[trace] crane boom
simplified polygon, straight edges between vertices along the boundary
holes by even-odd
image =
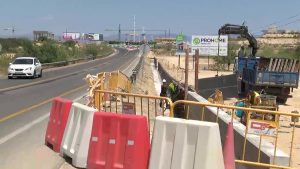
[[[225,24],[219,29],[218,33],[219,35],[230,34],[239,34],[242,38],[246,38],[249,42],[249,47],[253,48],[252,49],[252,56],[255,56],[257,52],[258,48],[257,41],[253,35],[248,32],[248,27],[243,25]]]

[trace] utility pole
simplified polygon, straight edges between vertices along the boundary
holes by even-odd
[[[119,24],[118,35],[118,39],[120,43],[121,41],[121,24]]]
[[[186,56],[185,57],[185,81],[184,90],[185,94],[184,96],[184,100],[187,100],[188,92],[188,81],[189,65],[189,49],[187,45],[186,44],[185,52]]]
[[[219,75],[219,61],[220,63],[219,58],[220,52],[219,54],[220,46],[220,34],[218,37],[218,50],[217,63],[217,78]]]
[[[134,16],[134,34],[133,32],[134,43],[136,41],[135,38],[136,32],[135,34],[136,30],[136,26],[135,19],[135,14]]]
[[[196,93],[197,93],[199,89],[198,84],[198,80],[199,66],[199,49],[196,49],[195,54],[195,87]]]

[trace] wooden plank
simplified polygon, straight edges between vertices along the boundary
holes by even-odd
[[[268,71],[271,71],[272,68],[273,58],[271,58],[268,69]]]
[[[279,70],[281,72],[283,72],[283,68],[285,63],[285,59],[280,59],[282,60],[281,63]]]
[[[276,68],[277,73],[278,72],[280,68],[281,63],[281,59],[277,59],[279,60],[278,63],[277,67]]]
[[[275,61],[272,67],[271,71],[275,71],[277,65],[278,59],[275,59]]]
[[[285,59],[283,70],[283,72],[287,72],[287,69],[286,71],[287,67],[287,66],[289,59]]]
[[[294,61],[292,67],[291,72],[294,72],[295,67],[297,60],[292,60]]]
[[[294,69],[294,72],[298,72],[299,70],[299,65],[300,67],[299,63],[300,65],[299,60],[296,60],[296,65]]]
[[[286,72],[289,72],[290,70],[291,65],[293,60],[289,59],[288,62],[286,69]]]

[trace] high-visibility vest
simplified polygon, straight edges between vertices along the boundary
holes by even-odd
[[[254,93],[248,93],[248,96],[247,94],[246,98],[250,104],[256,105],[260,104],[260,94],[254,91]]]
[[[175,87],[174,83],[170,83],[169,86],[170,92],[173,93],[175,92]]]

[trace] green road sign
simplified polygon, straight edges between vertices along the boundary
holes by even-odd
[[[200,43],[200,39],[197,37],[193,39],[193,44],[195,45],[199,45]]]
[[[184,41],[185,38],[183,34],[182,33],[176,36],[176,40],[177,42],[181,42]]]

